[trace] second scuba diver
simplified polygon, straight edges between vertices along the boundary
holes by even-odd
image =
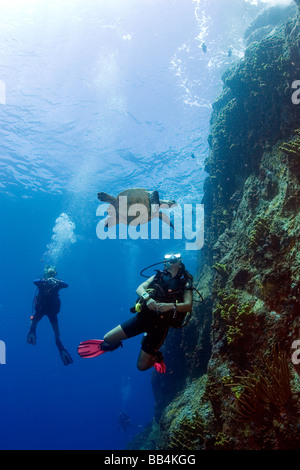
[[[53,329],[55,337],[55,341],[64,365],[66,366],[74,362],[73,361],[68,351],[64,347],[60,339],[57,315],[60,311],[61,302],[59,296],[59,290],[63,288],[67,288],[68,284],[55,278],[57,273],[54,267],[46,267],[44,271],[44,278],[33,281],[38,288],[38,292],[34,299],[35,307],[35,312],[31,319],[30,329],[27,338],[27,343],[34,345],[36,344],[36,329],[38,322],[42,319],[45,314],[48,317]]]
[[[157,270],[157,274],[151,277],[137,288],[136,292],[139,297],[139,301],[136,305],[136,315],[105,334],[103,340],[92,340],[81,342],[77,350],[80,356],[86,358],[94,357],[109,351],[113,351],[122,345],[122,341],[140,334],[145,333],[137,363],[138,369],[142,371],[146,370],[153,366],[159,372],[163,374],[166,370],[162,354],[159,350],[166,338],[170,327],[179,328],[186,314],[191,311],[193,302],[193,279],[186,269],[179,254],[166,255],[164,260],[165,268],[162,272]]]

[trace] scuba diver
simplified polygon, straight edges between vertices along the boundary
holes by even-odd
[[[118,421],[121,428],[125,433],[127,429],[131,424],[130,419],[130,417],[124,412],[120,412]]]
[[[64,347],[60,339],[57,315],[60,311],[61,302],[59,296],[59,290],[63,288],[67,288],[68,284],[55,278],[57,273],[55,268],[47,266],[44,271],[44,278],[36,280],[34,282],[38,289],[38,293],[35,295],[34,300],[35,313],[31,318],[30,330],[27,336],[27,343],[34,345],[36,344],[36,329],[38,322],[42,319],[45,314],[48,317],[53,329],[55,337],[55,341],[64,365],[66,366],[74,362],[73,361],[68,351]]]
[[[86,358],[94,357],[109,351],[113,351],[122,345],[122,341],[140,334],[144,333],[141,349],[137,363],[137,368],[143,372],[153,366],[160,373],[166,372],[163,356],[159,350],[166,338],[170,327],[177,328],[181,326],[186,314],[191,311],[193,302],[193,279],[186,269],[179,254],[165,255],[164,264],[164,269],[144,282],[137,288],[136,292],[139,297],[134,309],[130,310],[137,314],[105,334],[103,340],[92,340],[81,342],[77,350],[80,356]]]
[[[205,43],[203,42],[201,46],[202,49],[205,54],[207,51],[207,47]]]

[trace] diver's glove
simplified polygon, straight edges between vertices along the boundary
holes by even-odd
[[[62,349],[61,351],[60,349],[60,356],[64,365],[66,366],[73,363],[73,360],[71,356],[67,350],[66,349]]]
[[[29,344],[36,345],[36,334],[32,332],[29,332],[27,336],[27,343]]]

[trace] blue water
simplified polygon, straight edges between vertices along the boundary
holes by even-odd
[[[99,240],[96,235],[98,201],[96,192],[105,191],[115,195],[124,189],[137,186],[158,189],[162,197],[175,199],[180,203],[200,203],[205,179],[204,160],[208,151],[207,140],[212,103],[221,91],[221,73],[243,54],[242,35],[249,21],[265,3],[240,0],[201,0],[103,0],[69,1],[57,0],[1,1],[0,34],[0,77],[2,88],[0,111],[0,198],[1,202],[0,339],[6,344],[6,364],[0,364],[0,449],[122,449],[153,418],[154,400],[151,385],[152,370],[141,373],[136,368],[141,338],[133,338],[125,343],[124,348],[92,360],[83,360],[77,354],[77,344],[85,339],[102,337],[104,333],[130,316],[129,309],[136,297],[135,289],[143,280],[139,274],[141,269],[161,259],[166,251],[182,251],[187,269],[195,275],[199,252],[186,250],[184,240]],[[55,262],[59,277],[69,284],[69,288],[61,291],[62,306],[59,321],[62,342],[72,355],[74,363],[67,368],[61,362],[47,317],[38,324],[36,346],[27,345],[26,341],[35,290],[33,280],[43,274],[44,265]],[[125,433],[119,428],[118,417],[123,410],[130,416],[131,425]],[[209,50],[205,54],[200,46],[204,40]],[[234,54],[228,58],[229,47]]]

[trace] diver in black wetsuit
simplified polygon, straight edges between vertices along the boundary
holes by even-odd
[[[180,255],[165,255],[165,267],[164,271],[158,271],[156,275],[151,277],[137,288],[136,292],[140,298],[142,303],[141,307],[136,316],[126,321],[107,333],[104,337],[104,343],[100,345],[102,351],[112,351],[122,345],[122,340],[135,336],[141,333],[146,333],[142,341],[142,345],[137,365],[139,370],[146,370],[152,366],[159,372],[165,372],[165,366],[162,353],[159,350],[163,343],[170,327],[178,327],[182,322],[186,313],[191,311],[193,302],[192,291],[192,276],[186,271]]]
[[[61,302],[59,296],[59,290],[68,287],[68,285],[62,281],[55,278],[57,273],[54,267],[46,267],[44,273],[44,279],[35,280],[34,283],[38,288],[38,292],[34,299],[35,305],[35,313],[31,318],[30,329],[27,338],[27,343],[34,345],[36,344],[36,328],[38,323],[45,314],[48,317],[53,329],[55,336],[55,340],[62,360],[65,366],[74,363],[68,351],[64,347],[60,339],[57,315],[60,311]]]
[[[124,412],[120,412],[119,415],[119,424],[121,427],[121,429],[125,432],[130,425],[130,417]]]

